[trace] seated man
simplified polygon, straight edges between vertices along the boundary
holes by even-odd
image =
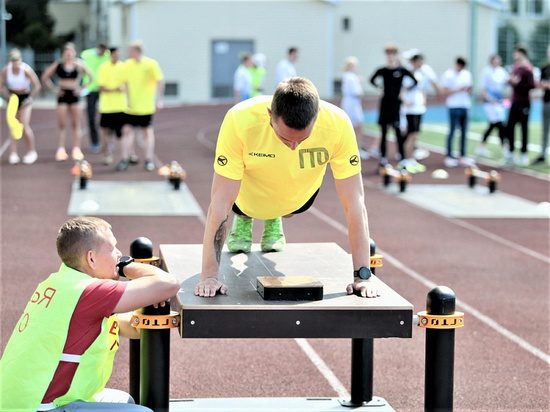
[[[276,223],[276,232],[283,238],[281,218],[304,212],[312,205],[321,185],[327,165],[331,165],[339,198],[346,215],[355,276],[354,281],[346,287],[349,295],[355,290],[365,297],[375,297],[379,294],[370,279],[370,241],[364,196],[359,153],[353,127],[347,115],[338,107],[320,100],[315,86],[307,79],[296,77],[280,82],[273,96],[259,96],[240,103],[229,110],[222,124],[217,143],[215,169],[203,243],[203,254],[201,278],[195,289],[195,295],[212,297],[218,292],[225,294],[228,287],[217,280],[222,249],[226,236],[230,210],[237,213],[228,240],[229,249],[234,251],[237,241],[242,251],[249,252],[252,235],[252,217]],[[278,246],[266,245],[267,241],[262,238],[262,250],[281,250]]]
[[[119,335],[139,339],[139,331],[130,326],[131,311],[167,300],[177,293],[180,285],[173,276],[156,267],[126,259],[119,264],[121,253],[116,246],[117,242],[108,223],[101,219],[90,217],[71,218],[60,228],[57,238],[57,250],[62,263],[58,272],[52,274],[37,287],[17,324],[0,361],[0,411],[46,411],[99,410],[143,411],[150,409],[136,405],[128,405],[134,401],[126,392],[104,389],[112,371],[114,356],[119,346]]]

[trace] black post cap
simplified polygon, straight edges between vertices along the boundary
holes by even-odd
[[[138,259],[148,259],[153,257],[153,245],[150,239],[143,237],[138,237],[131,242],[130,247],[130,254],[133,258]]]
[[[453,290],[448,287],[444,286],[439,286],[432,289],[427,295],[427,301],[426,308],[427,314],[436,315],[451,315],[455,313],[456,298]]]

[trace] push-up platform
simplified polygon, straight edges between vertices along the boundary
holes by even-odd
[[[202,245],[160,245],[160,256],[163,267],[181,282],[181,289],[171,307],[181,315],[179,331],[182,338],[352,338],[352,359],[351,400],[324,398],[274,398],[268,404],[264,398],[199,399],[171,400],[170,411],[204,410],[251,410],[339,410],[361,410],[394,411],[383,398],[372,397],[372,372],[373,338],[412,338],[413,305],[406,300],[375,276],[371,280],[376,283],[381,294],[378,298],[365,298],[346,294],[346,287],[353,279],[352,257],[335,243],[299,243],[287,244],[284,251],[276,253],[263,253],[255,243],[248,254],[237,254],[223,251],[218,279],[229,287],[227,294],[208,298],[194,296],[194,289],[200,278],[202,251]],[[323,284],[323,300],[301,301],[264,300],[257,290],[257,278],[261,276],[291,277],[296,276],[314,277]]]

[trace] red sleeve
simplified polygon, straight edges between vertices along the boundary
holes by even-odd
[[[81,296],[73,313],[70,323],[67,338],[63,352],[69,354],[82,355],[95,340],[101,331],[101,326],[104,318],[110,317],[123,294],[127,286],[127,282],[97,279],[87,286]],[[69,388],[78,364],[74,363],[60,362],[44,398],[42,403],[48,403],[67,392]]]

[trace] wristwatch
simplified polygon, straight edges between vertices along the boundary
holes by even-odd
[[[124,277],[126,277],[124,273],[124,267],[134,262],[134,258],[133,258],[129,256],[124,256],[120,258],[118,264],[117,264],[119,276]]]
[[[363,280],[369,280],[372,275],[372,274],[369,268],[363,266],[358,270],[354,271],[354,277],[357,278],[357,277]]]

